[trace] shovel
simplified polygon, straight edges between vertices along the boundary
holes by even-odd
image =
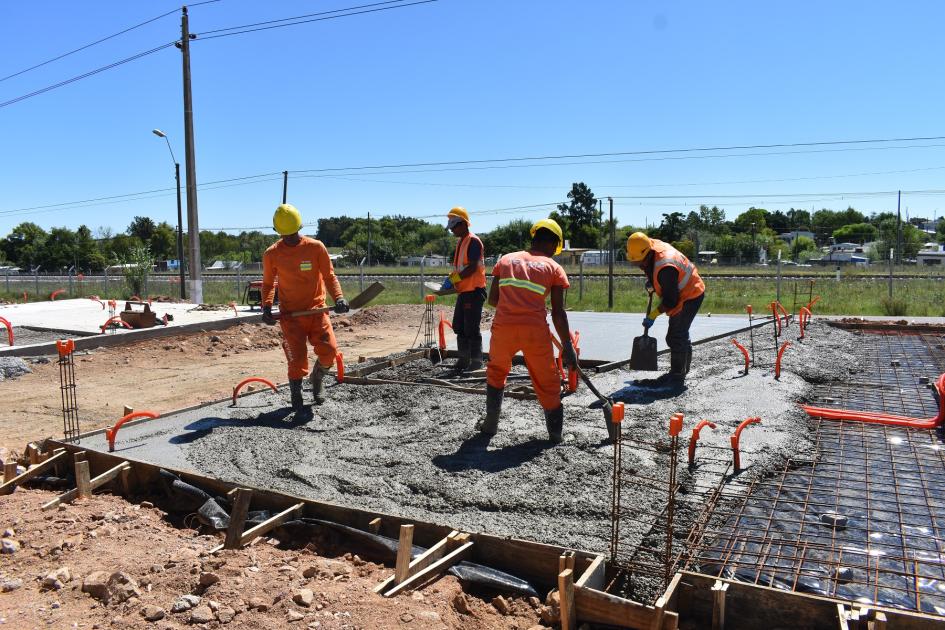
[[[365,290],[353,298],[349,303],[350,310],[357,310],[363,307],[371,301],[385,289],[384,285],[379,282],[374,282]],[[296,317],[301,316],[325,313],[335,309],[331,306],[326,306],[321,308],[285,313],[277,313],[272,316],[277,319],[284,316]]]
[[[612,420],[613,408],[613,401],[603,396],[597,389],[579,366],[575,366],[576,371],[582,380],[590,390],[601,402],[609,440],[611,443],[615,442],[619,428]]]
[[[648,328],[644,328],[644,335],[634,338],[629,366],[629,370],[650,371],[657,371],[657,343],[656,339],[648,336]],[[648,315],[652,306],[653,296],[653,292],[650,292],[648,304],[646,312]]]

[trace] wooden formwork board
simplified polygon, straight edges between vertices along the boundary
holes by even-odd
[[[669,600],[670,607],[679,614],[680,626],[685,627],[712,628],[713,610],[718,614],[719,592],[724,593],[724,630],[747,630],[761,628],[813,628],[836,629],[840,627],[837,604],[865,608],[884,613],[886,617],[886,630],[941,630],[945,625],[945,617],[869,605],[728,580],[721,580],[713,576],[683,571]],[[716,587],[719,582],[728,586],[723,590]]]

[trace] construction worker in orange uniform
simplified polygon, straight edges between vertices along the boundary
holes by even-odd
[[[459,357],[455,367],[461,370],[479,370],[482,366],[482,339],[480,328],[483,306],[486,298],[485,285],[484,251],[481,239],[470,231],[470,221],[468,212],[463,207],[455,207],[449,210],[447,227],[458,239],[453,259],[453,271],[448,278],[449,282],[456,290],[458,294],[452,321],[452,327],[457,337],[457,345]]]
[[[337,344],[328,313],[291,317],[288,313],[325,307],[326,288],[334,300],[336,313],[345,313],[349,310],[325,246],[321,241],[298,234],[302,224],[300,213],[291,204],[281,204],[273,215],[273,229],[283,237],[265,251],[263,258],[263,322],[270,325],[279,322],[284,336],[283,347],[288,363],[288,375],[293,411],[303,411],[302,380],[309,372],[307,342],[313,346],[317,360],[310,377],[315,405],[324,402],[323,378],[333,363],[337,354]],[[277,320],[272,313],[275,283],[278,279],[281,317]]]
[[[694,264],[684,255],[668,243],[649,237],[640,231],[629,235],[626,248],[627,259],[645,273],[647,280],[647,289],[655,292],[661,299],[644,318],[643,324],[648,330],[654,323],[656,318],[663,313],[669,316],[669,326],[665,340],[670,350],[670,372],[656,379],[639,380],[637,384],[656,387],[667,386],[681,387],[690,368],[692,356],[692,348],[689,331],[693,321],[704,299],[705,286]]]
[[[564,307],[564,290],[570,286],[565,270],[551,258],[561,252],[563,240],[561,228],[553,219],[541,219],[531,227],[532,242],[529,250],[506,254],[494,266],[488,301],[496,310],[492,326],[487,371],[487,392],[486,415],[476,426],[483,434],[494,435],[497,431],[505,383],[515,354],[522,350],[532,384],[543,409],[549,438],[554,444],[563,441],[563,407],[561,403],[561,380],[555,361],[552,336],[546,321],[546,297],[551,296],[552,321],[563,346],[562,360],[569,367],[577,366],[577,357],[571,341],[568,319]]]

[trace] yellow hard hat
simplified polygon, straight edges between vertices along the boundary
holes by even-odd
[[[280,204],[277,208],[273,216],[273,227],[276,232],[282,236],[298,233],[302,226],[302,219],[298,210],[292,204]]]
[[[651,250],[652,246],[650,239],[647,235],[641,232],[635,232],[628,237],[626,248],[627,257],[629,261],[634,263],[642,261]]]
[[[467,226],[471,225],[468,212],[462,207],[453,207],[447,215],[448,219],[448,228],[452,228],[456,223],[457,219],[465,222]]]
[[[530,230],[530,235],[534,237],[538,229],[543,228],[547,229],[554,233],[558,238],[558,242],[554,256],[561,253],[563,246],[563,233],[557,222],[549,218],[539,220],[533,224]]]

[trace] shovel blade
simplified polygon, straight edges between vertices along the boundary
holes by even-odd
[[[656,339],[647,335],[634,338],[629,366],[629,369],[641,371],[657,371],[657,343]]]

